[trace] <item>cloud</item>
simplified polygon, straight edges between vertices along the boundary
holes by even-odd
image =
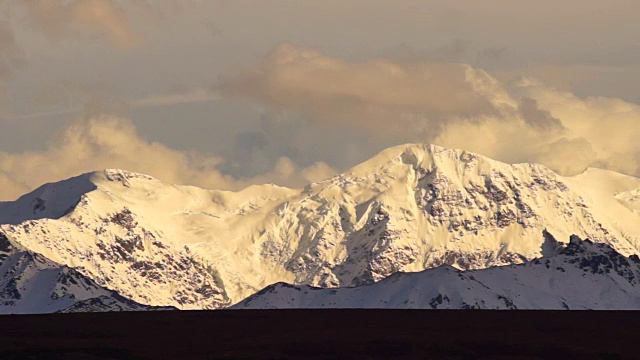
[[[541,128],[539,120],[531,122],[532,114],[526,115],[530,119],[523,122],[490,120],[476,124],[451,124],[433,141],[442,145],[467,149],[507,162],[539,162],[562,174],[574,175],[589,167],[599,167],[635,176],[640,176],[640,144],[637,140],[640,136],[640,106],[613,98],[594,97],[580,98],[573,94],[548,87],[539,82],[526,79],[518,84],[515,92],[523,93],[526,99],[535,100],[536,110],[524,111],[534,113],[532,117],[542,119],[542,124],[552,124]]]
[[[299,128],[324,126],[337,132],[363,133],[375,143],[393,144],[411,142],[425,142],[470,150],[506,162],[540,162],[565,175],[573,175],[590,166],[606,168],[640,177],[640,106],[613,98],[591,97],[582,98],[574,94],[547,86],[533,78],[521,78],[503,83],[488,73],[465,64],[430,62],[418,59],[398,61],[375,59],[363,62],[350,62],[325,55],[316,51],[285,44],[275,49],[258,65],[222,79],[220,88],[225,96],[243,97],[259,103],[274,114],[285,114],[268,123],[267,129],[281,128],[281,118],[308,119],[308,123]],[[299,142],[304,131],[285,130],[289,136],[283,141],[288,144]],[[463,52],[466,46],[461,43],[451,51]],[[371,146],[362,146],[363,151],[371,155]],[[333,143],[326,146],[341,148]]]
[[[22,48],[17,43],[13,32],[8,22],[0,21],[0,78],[7,77],[10,73],[12,68],[24,63],[23,52]]]
[[[583,171],[586,167],[594,165],[594,161],[598,156],[587,139],[583,138],[573,138],[575,139],[560,138],[557,141],[543,145],[538,153],[534,153],[532,156],[537,162],[545,164],[564,174],[575,174]]]
[[[299,166],[304,167],[311,167],[318,162],[326,162],[334,168],[343,170],[363,161],[382,149],[398,144],[397,139],[390,139],[379,137],[370,137],[367,133],[355,127],[348,128],[323,124],[312,121],[306,117],[301,117],[284,112],[272,111],[268,110],[261,114],[258,123],[247,129],[243,129],[229,139],[230,144],[220,151],[227,161],[221,169],[226,173],[244,177],[251,177],[271,169],[280,158],[287,157]],[[220,131],[225,131],[225,128],[216,121],[213,126]]]
[[[546,64],[542,65],[535,65],[504,71],[496,72],[496,76],[504,81],[514,80],[523,76],[534,78],[548,86],[565,91],[570,91],[581,97],[596,96],[614,97],[623,99],[630,102],[640,103],[640,96],[637,91],[637,84],[640,80],[640,65],[636,64],[612,66],[579,65],[573,64],[557,65]]]
[[[49,110],[22,114],[12,114],[12,118],[18,120],[24,120],[44,118],[57,115],[65,115],[69,116],[81,114],[85,117],[107,113],[121,113],[130,109],[168,106],[201,102],[217,101],[221,98],[215,91],[201,87],[182,89],[174,89],[168,92],[149,94],[134,99],[127,99],[112,86],[101,83],[83,83],[71,81],[59,81],[43,88],[34,98],[34,104],[38,106],[46,106]]]
[[[27,19],[33,27],[39,30],[47,37],[60,39],[70,33],[88,31],[103,36],[109,40],[116,46],[120,48],[131,48],[140,42],[140,35],[134,31],[125,12],[119,2],[111,0],[73,0],[69,1],[53,0],[23,0],[19,3],[26,9]]]
[[[176,92],[161,94],[156,94],[147,96],[134,101],[131,104],[132,107],[141,107],[162,106],[180,104],[198,102],[202,102],[219,100],[220,98],[219,94],[210,89],[202,88],[193,88],[180,92]]]
[[[14,70],[18,67],[24,64],[24,56],[22,48],[17,43],[11,27],[7,22],[0,20],[0,100],[1,102],[7,91],[5,83],[7,79],[11,76]]]
[[[640,176],[640,120],[640,105],[614,98],[596,97],[581,98],[569,92],[559,91],[534,82],[523,89],[531,97],[536,98],[540,107],[546,109],[553,117],[558,118],[566,129],[565,133],[569,139],[583,139],[589,143],[594,153],[590,166],[601,167],[632,175]]]
[[[536,100],[526,97],[521,100],[519,107],[519,110],[527,125],[537,128],[545,129],[552,128],[560,129],[563,127],[559,119],[555,118],[547,111],[539,108]]]
[[[317,162],[312,165],[301,170],[301,174],[303,178],[309,182],[315,182],[327,179],[336,174],[336,170],[323,162]]]
[[[244,72],[222,80],[221,89],[226,95],[247,97],[280,110],[297,111],[309,115],[314,122],[358,127],[375,134],[394,134],[401,138],[418,131],[425,136],[438,134],[445,122],[463,119],[474,122],[484,116],[502,116],[505,112],[514,111],[516,105],[508,97],[498,82],[481,70],[474,69],[465,64],[443,63],[399,63],[382,59],[359,63],[351,63],[324,55],[316,51],[283,44],[271,53],[262,64]]]
[[[430,62],[451,63],[464,63],[477,65],[490,66],[494,67],[505,60],[508,56],[508,48],[504,46],[478,47],[474,45],[472,41],[460,39],[455,39],[443,45],[425,50],[420,50],[405,43],[393,46],[383,51],[379,57],[400,63]]]
[[[131,123],[123,119],[107,116],[101,116],[73,123],[55,138],[52,143],[46,150],[38,152],[10,153],[0,152],[0,199],[13,199],[44,183],[56,181],[83,173],[108,168],[119,168],[151,175],[167,183],[194,185],[210,189],[238,190],[252,184],[271,183],[296,187],[306,185],[310,180],[316,181],[333,174],[332,170],[327,164],[319,163],[307,168],[301,168],[286,157],[279,159],[274,168],[251,178],[234,178],[224,174],[218,169],[226,160],[218,156],[174,150],[160,143],[150,142],[140,137]]]
[[[477,56],[478,60],[481,61],[496,62],[500,61],[504,57],[507,52],[507,47],[491,47],[489,48],[485,48],[478,51]]]
[[[23,0],[16,2],[5,1],[1,3],[4,12],[0,16],[0,101],[9,92],[6,85],[7,79],[14,73],[15,69],[25,64],[24,51],[16,39],[14,29],[20,22],[15,20],[22,16],[25,23],[42,34],[48,39],[61,39],[70,35],[87,34],[103,36],[118,48],[129,48],[139,43],[140,37],[133,29],[119,1],[109,0]],[[7,118],[15,117],[7,109],[3,109]],[[135,0],[135,4],[140,4],[143,0]]]

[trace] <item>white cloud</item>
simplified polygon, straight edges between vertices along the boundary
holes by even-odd
[[[423,62],[418,60],[398,62],[382,59],[356,63],[334,58],[315,51],[286,44],[279,47],[257,66],[225,79],[221,87],[226,95],[246,97],[278,111],[295,111],[310,117],[314,122],[337,128],[357,128],[373,137],[394,142],[433,142],[444,146],[468,149],[506,162],[540,162],[563,174],[575,174],[590,166],[602,167],[633,175],[640,176],[640,109],[637,105],[613,98],[584,98],[546,86],[533,78],[522,78],[513,83],[503,84],[486,72],[461,64]]]
[[[289,159],[282,157],[271,171],[248,179],[236,179],[221,173],[218,168],[226,160],[216,156],[185,152],[172,149],[162,144],[147,141],[140,137],[131,123],[127,120],[106,116],[102,116],[74,123],[57,136],[48,149],[39,152],[7,153],[0,152],[0,199],[13,199],[44,183],[56,181],[83,173],[108,168],[119,168],[151,175],[167,183],[184,184],[193,185],[211,189],[237,190],[252,184],[269,183],[292,186],[302,186],[310,179],[317,180],[332,173],[327,164],[317,164],[308,169],[301,169]]]
[[[393,134],[402,138],[417,131],[426,136],[436,134],[444,124],[454,118],[474,121],[484,116],[501,116],[514,111],[517,104],[510,99],[500,84],[482,70],[474,69],[465,64],[408,62],[400,63],[382,59],[359,63],[352,63],[327,56],[315,51],[284,44],[275,49],[260,65],[223,81],[221,88],[228,95],[252,98],[272,107],[306,113],[317,123],[337,125],[355,126],[376,134]]]

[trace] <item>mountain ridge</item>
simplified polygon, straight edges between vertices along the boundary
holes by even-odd
[[[558,310],[567,309],[634,310],[640,309],[640,259],[636,254],[625,258],[608,245],[595,243],[573,236],[566,246],[562,245],[556,253],[521,264],[475,270],[461,271],[448,265],[413,273],[398,272],[374,284],[357,287],[326,289],[305,285],[298,286],[286,283],[277,283],[266,288],[235,305],[230,309],[285,309],[334,308],[485,309],[523,309]]]
[[[543,228],[558,239],[568,239],[571,234],[609,244],[624,255],[637,254],[640,238],[634,191],[640,190],[640,179],[590,169],[575,177],[561,177],[540,164],[505,164],[473,153],[430,145],[410,144],[390,148],[346,172],[297,190],[271,185],[252,186],[237,192],[201,189],[191,186],[166,185],[151,176],[112,168],[45,185],[13,202],[0,202],[0,231],[15,243],[69,267],[77,268],[100,284],[140,303],[189,309],[226,307],[273,283],[281,281],[325,287],[338,287],[371,284],[399,271],[415,272],[448,264],[460,269],[477,269],[525,262],[542,255]]]

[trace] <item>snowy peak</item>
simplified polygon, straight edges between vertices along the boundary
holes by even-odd
[[[462,272],[447,265],[417,273],[397,273],[373,285],[351,288],[325,289],[279,283],[266,288],[232,307],[237,309],[278,308],[438,308],[527,309],[640,309],[640,260],[637,256],[625,257],[606,244],[599,244],[573,236],[568,244],[552,256],[538,259],[524,264]]]
[[[473,153],[430,145],[410,144],[388,149],[341,175],[296,190],[270,185],[256,185],[237,192],[199,189],[195,187],[168,185],[147,175],[110,169],[47,185],[13,202],[0,203],[0,231],[15,245],[77,270],[94,281],[140,303],[158,306],[174,306],[182,309],[219,308],[234,303],[271,284],[281,282],[333,288],[373,284],[399,272],[417,272],[447,264],[462,271],[517,264],[557,252],[562,245],[551,238],[566,242],[572,234],[611,246],[625,256],[637,254],[640,247],[640,216],[635,210],[635,192],[640,191],[640,180],[609,172],[591,170],[575,177],[561,177],[540,164],[504,164]]]
[[[18,224],[24,221],[48,218],[57,219],[72,211],[74,207],[83,195],[98,188],[92,180],[93,174],[84,174],[79,176],[58,182],[46,184],[12,202],[0,202],[0,224]]]
[[[145,182],[160,182],[151,176],[115,169],[106,170],[83,174],[79,176],[53,183],[46,184],[12,202],[0,202],[0,224],[17,224],[27,220],[52,219],[58,219],[73,211],[74,207],[88,194],[96,190],[101,186],[106,187],[113,187],[109,182],[116,183],[120,186],[127,187],[135,186]]]
[[[510,172],[521,167],[534,168],[544,172],[549,171],[546,167],[538,164],[531,164],[511,165],[496,161],[478,154],[458,149],[448,149],[436,145],[418,144],[407,144],[389,148],[381,152],[370,159],[356,166],[344,174],[348,176],[369,176],[381,172],[386,173],[399,165],[420,172],[427,172],[438,171],[450,177],[458,177],[474,169],[474,173],[488,175],[492,171]]]
[[[145,182],[158,182],[158,180],[148,175],[117,169],[107,169],[102,172],[98,172],[93,174],[94,178],[103,178],[109,181],[119,182],[126,187],[130,187],[132,183]]]

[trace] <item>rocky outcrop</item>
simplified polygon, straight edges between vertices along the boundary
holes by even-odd
[[[115,292],[102,287],[92,280],[73,269],[57,264],[41,255],[19,250],[11,244],[6,235],[0,233],[0,245],[2,249],[2,256],[0,260],[0,314],[65,312],[108,311],[130,311],[155,310],[156,308],[144,305],[126,298]]]
[[[583,240],[574,235],[568,245],[559,248],[557,253],[522,264],[471,271],[461,271],[446,265],[418,273],[397,273],[374,284],[355,288],[325,289],[276,283],[232,307],[237,309],[290,308],[412,308],[435,309],[567,309],[640,310],[640,259],[634,255],[630,257],[623,256],[609,245]]]

